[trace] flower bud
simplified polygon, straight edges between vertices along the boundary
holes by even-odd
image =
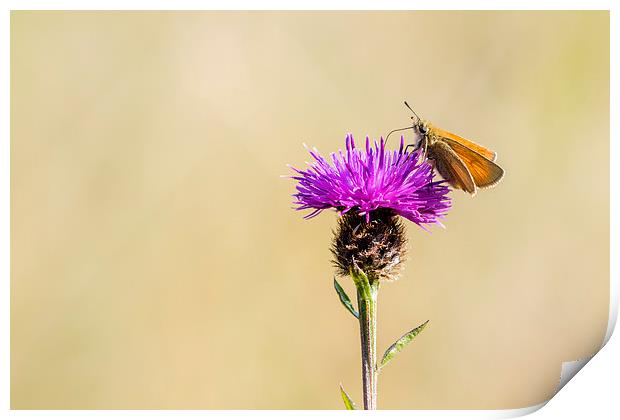
[[[343,276],[349,275],[352,270],[362,270],[368,277],[371,283],[383,280],[394,280],[398,277],[400,268],[404,259],[406,245],[405,228],[402,222],[395,212],[385,209],[378,209],[371,213],[370,220],[366,222],[366,216],[350,211],[339,218],[331,249],[334,256],[333,262],[337,270],[337,274]]]

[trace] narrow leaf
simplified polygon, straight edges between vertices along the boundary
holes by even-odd
[[[385,352],[381,361],[380,365],[381,369],[384,366],[410,342],[425,328],[429,321],[427,321],[410,331],[404,335],[389,347]]]
[[[344,290],[337,281],[335,277],[334,280],[334,286],[341,302],[350,313],[357,318],[359,318],[359,314],[358,313],[354,308],[348,296]]]
[[[340,389],[342,398],[344,402],[345,406],[347,410],[355,410],[357,409],[355,404],[351,399],[349,395],[345,392],[342,386],[342,384],[340,384]]]

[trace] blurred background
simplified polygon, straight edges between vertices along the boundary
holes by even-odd
[[[409,222],[410,256],[400,281],[382,286],[379,301],[379,353],[409,329],[430,318],[429,327],[381,373],[378,406],[387,409],[495,409],[531,406],[553,396],[563,361],[579,359],[598,350],[607,327],[609,295],[609,12],[12,12],[11,17],[11,403],[13,409],[160,409],[342,409],[338,382],[361,403],[359,332],[355,321],[340,304],[333,289],[329,246],[337,215],[328,211],[307,222],[291,208],[294,189],[286,164],[302,167],[309,158],[302,141],[327,153],[344,147],[345,133],[376,138],[411,121],[402,101],[406,98],[424,119],[496,150],[507,175],[499,185],[472,198],[454,191],[454,206],[444,225],[428,234]],[[352,281],[342,278],[343,287],[353,295]]]

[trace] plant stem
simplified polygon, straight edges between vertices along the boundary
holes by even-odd
[[[366,276],[362,274],[353,276],[357,289],[361,345],[363,391],[364,407],[365,410],[377,410],[377,374],[376,351],[376,330],[377,308],[378,282],[371,284]]]

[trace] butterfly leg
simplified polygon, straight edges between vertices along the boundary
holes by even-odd
[[[425,137],[423,141],[423,150],[422,159],[423,161],[427,159],[428,143],[428,141],[426,137]]]
[[[404,153],[398,157],[397,163],[399,163],[402,156],[405,156],[405,159],[409,159],[408,152],[409,154],[409,149],[415,150],[415,144],[409,144],[405,147],[404,152]]]
[[[405,147],[404,152],[404,154],[408,154],[410,148],[413,150],[411,151],[415,150],[415,146],[417,145],[413,144],[409,144]]]
[[[432,157],[430,160],[432,160],[430,178],[431,183],[434,178],[435,176],[434,170],[435,172],[435,166],[436,164],[434,159],[433,161]],[[429,142],[425,141],[424,146],[424,157],[425,159],[427,158],[428,146],[427,148],[428,143]]]

